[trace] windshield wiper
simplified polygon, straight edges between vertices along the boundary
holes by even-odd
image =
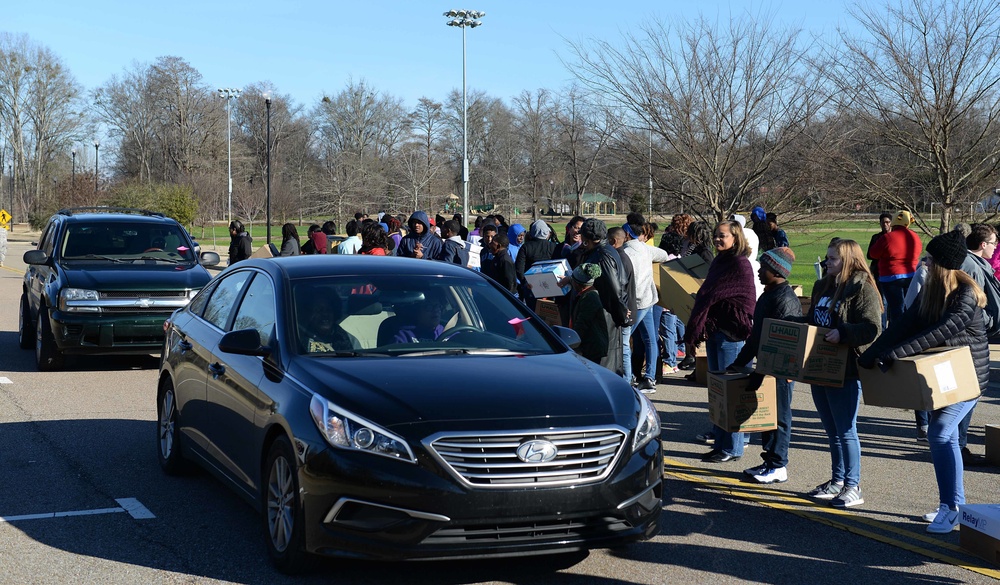
[[[166,262],[176,264],[181,261],[169,258],[149,256],[140,256],[131,260],[149,260]]]
[[[389,357],[389,354],[378,352],[362,350],[342,350],[338,351],[320,352],[307,354],[316,357],[363,357],[368,356]]]
[[[123,261],[120,259],[107,256],[92,254],[87,254],[84,258],[91,259],[99,259],[104,260],[115,263],[120,263]],[[66,258],[69,259],[75,259],[73,258]]]

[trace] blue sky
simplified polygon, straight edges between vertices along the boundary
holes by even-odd
[[[309,0],[223,2],[179,0],[164,2],[92,0],[49,0],[38,2],[10,2],[1,12],[0,31],[25,34],[54,51],[89,92],[135,61],[147,63],[164,54],[181,57],[197,69],[210,87],[242,87],[253,82],[269,81],[296,103],[311,108],[321,97],[342,91],[349,79],[366,81],[375,88],[403,99],[409,109],[422,95],[441,101],[462,83],[462,34],[459,28],[447,27],[443,12],[452,8],[485,11],[484,25],[467,33],[469,87],[508,100],[525,89],[560,89],[571,80],[559,57],[569,58],[568,42],[596,38],[614,41],[649,18],[693,18],[700,13],[710,18],[728,19],[730,15],[771,14],[784,24],[827,35],[848,21],[847,0],[795,0],[766,4],[741,0],[710,0],[531,2],[519,0],[472,0],[468,5],[412,0],[325,1]]]

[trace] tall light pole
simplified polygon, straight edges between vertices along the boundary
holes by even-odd
[[[649,159],[648,157],[649,165],[648,169],[649,187],[649,194],[648,213],[647,217],[652,217],[653,184],[652,163],[652,128],[650,125],[649,130]]]
[[[266,220],[267,226],[266,231],[267,243],[271,244],[271,169],[270,165],[271,159],[271,98],[269,93],[265,93],[266,117],[266,213]]]
[[[99,150],[100,142],[96,138],[93,142],[95,149],[95,194],[98,190],[99,166]]]
[[[72,162],[71,185],[72,189],[75,189],[75,168],[76,148],[71,149],[72,158]]]
[[[231,111],[232,101],[240,96],[241,90],[237,88],[218,88],[218,93],[219,97],[227,100],[227,149],[228,171],[228,221],[232,223],[232,189],[231,148]]]
[[[467,78],[466,55],[466,28],[474,28],[483,24],[478,19],[485,17],[485,12],[466,10],[449,10],[443,14],[452,20],[447,21],[448,26],[462,27],[463,65],[463,167],[462,171],[463,189],[463,222],[466,227],[469,222],[469,198],[468,194],[469,180],[467,109]]]

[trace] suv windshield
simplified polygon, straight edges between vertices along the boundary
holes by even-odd
[[[161,261],[168,263],[193,263],[197,260],[188,240],[178,225],[130,223],[125,221],[112,222],[105,221],[90,223],[81,222],[68,225],[62,240],[58,245],[60,259],[67,261],[110,262]]]
[[[552,353],[562,350],[522,307],[510,300],[484,280],[414,277],[382,275],[378,276],[320,277],[292,280],[293,304],[298,351],[305,354],[335,356],[376,355],[432,355],[440,353],[484,354],[497,355]]]

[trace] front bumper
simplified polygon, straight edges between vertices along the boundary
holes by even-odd
[[[466,487],[429,467],[429,461],[414,465],[391,461],[372,463],[370,455],[354,462],[326,449],[300,467],[299,477],[303,504],[307,551],[330,556],[384,560],[476,558],[555,553],[616,546],[652,537],[658,533],[662,498],[662,450],[659,441],[652,441],[638,452],[619,462],[611,475],[598,483],[570,486],[539,488],[488,489]]]
[[[85,313],[75,313],[53,310],[50,314],[50,321],[55,342],[60,351],[66,354],[141,354],[160,353],[165,337],[163,325],[171,313],[127,314],[116,315]]]

